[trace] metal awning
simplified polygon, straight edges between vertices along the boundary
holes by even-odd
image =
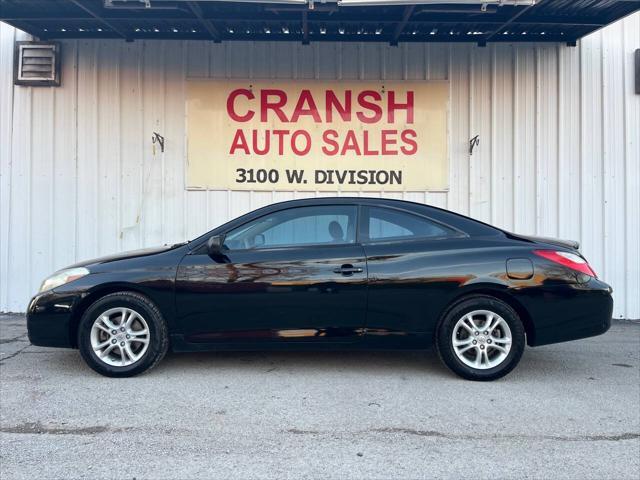
[[[183,39],[221,41],[299,41],[305,43],[324,41],[364,42],[377,41],[395,44],[399,42],[475,42],[481,45],[491,42],[565,42],[572,45],[580,38],[608,24],[640,9],[640,0],[443,0],[439,2],[426,0],[289,0],[228,2],[222,1],[147,0],[0,0],[0,19],[41,39],[78,39],[121,38],[130,41],[138,39]]]

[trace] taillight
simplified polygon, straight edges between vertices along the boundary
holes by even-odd
[[[535,250],[534,253],[539,256],[572,269],[596,278],[598,277],[586,260],[579,255],[572,253],[563,251],[543,250]]]

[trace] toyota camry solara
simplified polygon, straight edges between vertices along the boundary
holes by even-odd
[[[28,307],[28,331],[32,345],[77,348],[88,365],[101,374],[116,377],[132,376],[155,366],[170,349],[174,351],[282,349],[424,349],[434,345],[445,364],[458,375],[470,380],[491,380],[504,376],[517,365],[525,348],[599,335],[609,330],[613,305],[610,286],[598,279],[574,242],[517,235],[436,207],[396,200],[340,197],[297,200],[264,207],[235,219],[187,243],[85,261],[59,271],[46,279]]]

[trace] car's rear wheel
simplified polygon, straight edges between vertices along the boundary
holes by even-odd
[[[437,350],[444,363],[454,372],[465,379],[485,381],[501,378],[513,370],[520,360],[526,343],[524,327],[518,315],[510,305],[494,297],[478,295],[461,300],[446,312],[439,326],[436,339]]]
[[[80,322],[78,333],[78,343],[81,355],[88,365],[98,373],[113,377],[129,377],[143,372],[155,366],[164,356],[168,349],[168,334],[166,324],[158,308],[145,296],[132,292],[117,292],[105,296],[94,302],[85,312]]]

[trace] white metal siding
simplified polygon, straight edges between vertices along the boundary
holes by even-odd
[[[640,318],[640,96],[633,93],[633,51],[640,46],[640,14],[636,14],[582,40],[576,49],[559,45],[492,45],[484,49],[472,45],[404,44],[397,48],[381,44],[226,43],[163,41],[63,41],[62,88],[12,87],[13,42],[24,35],[0,23],[0,311],[23,311],[42,278],[55,270],[75,261],[114,252],[189,238],[246,211],[272,202],[315,194],[295,192],[186,191],[184,95],[186,77],[358,79],[450,79],[450,192],[379,193],[445,207],[517,232],[578,239],[596,271],[615,288],[616,317]],[[156,131],[166,136],[166,153],[152,155],[151,132]],[[468,154],[468,140],[478,133],[481,141],[471,158]]]

